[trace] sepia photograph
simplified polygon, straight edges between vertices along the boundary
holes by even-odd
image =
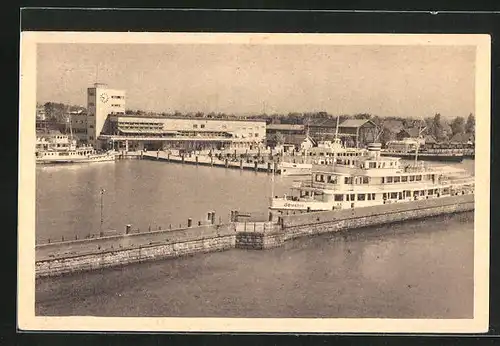
[[[489,35],[260,34],[24,32],[21,37],[18,264],[19,328],[26,330],[283,332],[486,332],[488,327],[490,120],[490,39]]]

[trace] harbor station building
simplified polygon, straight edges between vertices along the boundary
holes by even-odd
[[[72,119],[72,125],[81,140],[90,144],[97,148],[113,148],[117,150],[163,150],[168,148],[190,150],[227,149],[255,149],[263,146],[266,138],[266,124],[264,120],[248,120],[176,117],[125,114],[126,94],[123,90],[110,89],[104,84],[99,83],[87,89],[87,113]]]

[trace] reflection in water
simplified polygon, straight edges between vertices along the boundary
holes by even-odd
[[[473,212],[295,240],[286,243],[283,247],[265,251],[234,250],[171,260],[140,264],[59,278],[38,280],[36,290],[36,313],[45,315],[154,316],[223,317],[376,317],[399,318],[471,318],[473,306]],[[99,165],[67,169],[37,168],[37,240],[69,234],[83,234],[99,228],[99,188],[105,188],[105,227],[120,229],[128,222],[145,229],[153,219],[157,224],[182,223],[189,217],[205,217],[206,210],[214,210],[224,218],[232,208],[265,212],[271,188],[269,175],[252,172],[177,165],[146,161],[121,161],[113,165]],[[276,194],[284,193],[295,177],[276,177]]]

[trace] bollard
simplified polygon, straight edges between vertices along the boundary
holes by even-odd
[[[272,221],[273,217],[273,215],[270,211],[269,213],[269,221]]]
[[[240,159],[240,168],[242,171],[243,167],[243,159]]]
[[[198,165],[198,156],[195,157],[196,165]]]
[[[198,221],[198,226],[201,226],[202,222],[200,221]]]
[[[267,164],[267,172],[270,173],[272,171],[271,164],[269,161]]]
[[[48,238],[48,242],[50,245],[51,241],[50,238]]]
[[[150,233],[151,231],[151,225],[149,225],[148,230]]]
[[[172,224],[169,224],[169,228],[171,231],[172,227]]]
[[[225,162],[225,167],[228,168],[229,164],[228,165],[228,160],[226,157]]]
[[[215,224],[215,211],[212,211],[211,214],[211,223],[214,224]]]
[[[64,236],[62,236],[61,239],[62,242],[64,242]]]
[[[131,225],[129,224],[127,225],[126,226],[126,234],[129,234],[131,231]]]
[[[234,222],[234,212],[235,211],[231,210],[230,219],[231,222]]]
[[[184,159],[184,154],[181,156],[182,164],[184,164],[185,158]]]
[[[192,219],[190,218],[188,218],[188,225],[187,223],[188,227],[190,227],[192,226]]]
[[[212,213],[210,212],[208,212],[207,220],[210,222],[212,217],[211,216]]]
[[[213,157],[210,157],[211,162],[211,166],[213,166]]]
[[[75,240],[78,240],[78,235],[75,235]]]
[[[254,164],[254,168],[257,173],[258,170],[258,161],[255,161]]]

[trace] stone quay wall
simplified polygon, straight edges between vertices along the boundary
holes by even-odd
[[[55,276],[68,273],[105,268],[133,263],[177,257],[199,253],[205,253],[232,249],[261,250],[282,246],[284,242],[295,238],[366,227],[474,210],[474,194],[459,195],[405,203],[398,203],[339,211],[317,212],[294,215],[280,216],[277,224],[269,222],[251,223],[233,222],[223,225],[212,224],[175,230],[162,230],[144,233],[133,233],[39,245],[36,248],[36,277]]]
[[[337,211],[317,212],[294,215],[280,216],[279,223],[285,235],[285,241],[299,237],[339,231],[350,229],[355,229],[410,220],[426,218],[445,214],[449,214],[470,211],[474,211],[474,194],[466,194],[457,196],[445,197],[405,203],[399,203]]]
[[[205,253],[225,250],[235,248],[236,235],[233,224],[226,225],[210,225],[170,231],[165,230],[138,234],[126,234],[115,236],[80,240],[40,245],[36,247],[36,277],[54,276],[81,271],[92,270],[154,260],[179,257],[199,253]]]

